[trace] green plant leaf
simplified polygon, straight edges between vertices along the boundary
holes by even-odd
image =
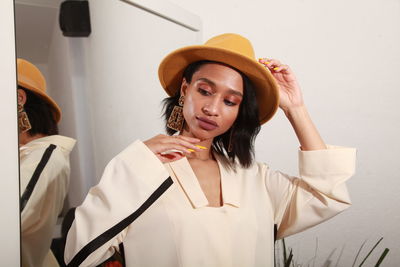
[[[335,267],[339,266],[339,263],[343,253],[345,246],[346,245],[343,245],[337,260]]]
[[[389,250],[390,249],[386,248],[385,249],[381,255],[378,261],[375,266],[375,267],[379,267],[383,260],[386,256],[388,254]]]
[[[287,255],[286,248],[285,239],[282,239],[283,251],[283,255],[284,263],[288,262],[287,261]]]
[[[354,260],[352,267],[354,267],[358,258],[359,255],[362,249],[366,243],[367,242],[367,238],[362,244],[359,249]]]
[[[290,267],[290,265],[292,261],[293,256],[292,249],[290,249],[289,256],[287,260],[285,260],[284,265],[284,267]]]
[[[383,239],[383,237],[381,237],[378,241],[372,248],[366,256],[359,266],[360,267],[361,267],[373,251]]]
[[[336,248],[334,248],[330,253],[326,260],[325,261],[323,265],[323,267],[330,267],[332,263],[332,260],[331,259],[335,252],[336,252]]]

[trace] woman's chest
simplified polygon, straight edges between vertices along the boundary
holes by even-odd
[[[221,181],[221,177],[217,162],[213,160],[203,161],[194,159],[189,161],[190,165],[193,171],[194,176],[196,177],[192,177],[197,180],[203,193],[208,201],[210,207],[220,207],[223,203],[222,204]]]
[[[144,213],[130,226],[124,244],[129,246],[130,260],[142,266],[200,266],[231,266],[231,261],[242,262],[244,266],[256,259],[256,254],[265,255],[265,246],[269,246],[273,239],[273,223],[272,216],[262,203],[257,203],[257,198],[242,196],[239,207],[225,202],[222,207],[215,208],[204,205],[199,205],[200,201],[193,196],[190,198],[177,179],[173,178],[174,184]],[[240,254],[236,255],[239,250]]]

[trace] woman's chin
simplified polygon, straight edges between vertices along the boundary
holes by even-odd
[[[182,133],[182,135],[183,135],[199,139],[202,141],[210,139],[212,139],[217,136],[219,136],[214,132],[216,131],[209,131],[199,128],[192,127],[194,128],[185,127],[185,128]]]

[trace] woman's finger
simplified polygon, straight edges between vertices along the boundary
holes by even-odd
[[[289,66],[281,63],[279,60],[273,59],[264,58],[260,58],[259,61],[261,63],[266,67],[272,72],[278,73],[282,73],[286,74],[291,72],[289,71],[291,71]]]
[[[287,65],[279,65],[281,66],[274,67],[273,70],[275,72],[288,73],[289,71],[289,66]]]
[[[157,148],[159,154],[168,154],[174,152],[182,153],[183,154],[188,155],[195,151],[194,149],[188,148],[184,146],[174,143],[169,143],[165,144],[159,144]]]
[[[173,137],[179,138],[192,143],[196,143],[200,142],[200,139],[197,138],[189,137],[181,135],[176,135]]]
[[[201,151],[201,148],[200,148],[194,144],[188,141],[184,140],[186,138],[178,137],[168,137],[163,140],[162,139],[162,143],[167,144],[174,144],[185,147],[187,149],[191,149],[195,151]]]
[[[196,138],[187,137],[179,136],[172,136],[164,135],[160,134],[144,142],[144,143],[153,153],[157,155],[158,158],[164,162],[165,160],[170,161],[168,154],[172,155],[173,160],[180,158],[176,155],[180,154],[182,157],[190,154],[196,151],[200,151],[205,148],[200,148],[194,144],[200,141],[200,140]]]
[[[278,60],[277,59],[265,58],[260,58],[259,61],[261,63],[269,68],[271,68],[271,69],[275,67],[277,67],[283,64]]]

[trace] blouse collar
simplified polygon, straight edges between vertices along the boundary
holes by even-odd
[[[200,184],[189,162],[186,157],[181,159],[170,163],[169,164],[178,181],[191,203],[194,208],[198,208],[205,207],[209,205],[209,203],[204,193],[201,188]],[[221,180],[221,185],[223,205],[228,205],[239,208],[240,204],[240,197],[239,178],[238,173],[236,173],[231,169],[223,164],[217,159],[218,164],[220,172]],[[241,168],[238,165],[237,168]]]
[[[71,151],[75,145],[76,141],[75,139],[69,137],[58,135],[49,135],[51,136],[47,136],[40,138],[36,139],[24,145],[19,148],[20,152],[20,156],[25,153],[30,153],[28,152],[39,147],[45,147],[49,145],[49,144],[53,144],[62,148],[69,152],[71,152]]]

